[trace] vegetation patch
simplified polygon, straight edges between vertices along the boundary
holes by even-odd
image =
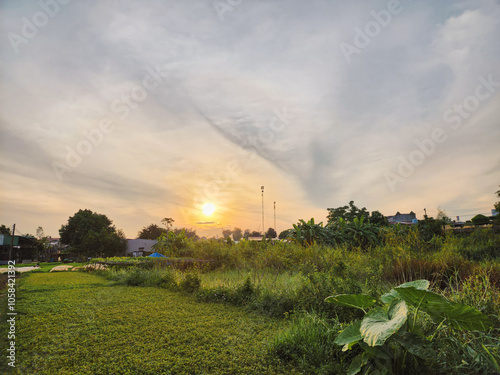
[[[95,275],[81,272],[65,273],[42,273],[29,275],[18,292],[17,359],[17,366],[13,372],[2,363],[2,373],[35,374],[133,374],[188,373],[211,374],[265,374],[294,373],[294,369],[273,363],[273,359],[267,356],[267,349],[284,323],[239,310],[230,306],[218,306],[197,303],[192,298],[158,288],[133,288],[121,286],[110,286],[108,281]]]

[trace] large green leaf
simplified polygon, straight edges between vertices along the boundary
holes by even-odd
[[[360,330],[364,342],[371,346],[376,346],[383,345],[387,339],[397,332],[403,325],[406,322],[408,311],[407,307],[404,301],[394,301],[386,312],[383,308],[375,308],[368,312],[363,320],[362,319]]]
[[[450,312],[446,311],[448,320],[453,327],[457,329],[464,330],[471,330],[484,331],[492,327],[492,323],[491,322],[486,315],[482,313],[473,307],[458,303],[450,302],[452,308]]]
[[[350,349],[354,344],[363,339],[360,332],[361,321],[356,321],[348,326],[343,330],[339,334],[335,340],[334,343],[338,345],[344,345],[343,351]]]
[[[420,336],[415,334],[411,332],[406,332],[396,339],[407,351],[416,356],[425,359],[429,359],[433,357],[433,352],[429,344],[429,342]]]
[[[368,363],[368,359],[366,355],[362,354],[354,358],[349,367],[347,374],[349,375],[353,375],[357,374],[361,371],[362,367]]]
[[[394,357],[394,353],[388,345],[376,346],[370,346],[368,345],[364,342],[359,342],[360,347],[371,357],[373,358],[385,360],[392,360]]]
[[[439,323],[444,320],[454,328],[464,330],[477,330],[482,331],[491,327],[492,325],[487,316],[486,316],[476,309],[466,305],[450,302],[440,295],[427,290],[420,290],[413,287],[409,287],[401,288],[399,287],[395,289],[403,300],[429,314],[435,322]]]
[[[413,287],[420,290],[425,290],[429,288],[430,282],[427,280],[423,279],[421,280],[417,280],[405,283],[398,286],[397,288],[412,287]],[[391,289],[391,291],[385,294],[380,297],[381,301],[385,303],[390,303],[396,299],[397,299],[401,298],[395,289]]]
[[[358,308],[364,310],[374,305],[377,300],[373,297],[368,295],[362,294],[341,294],[339,295],[331,296],[326,298],[325,301],[327,302],[345,306]]]

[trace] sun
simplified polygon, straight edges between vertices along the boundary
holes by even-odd
[[[215,211],[215,205],[211,203],[207,203],[203,206],[202,210],[205,216],[211,216]]]

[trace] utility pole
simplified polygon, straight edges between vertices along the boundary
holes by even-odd
[[[264,218],[264,186],[261,186],[262,198],[262,229],[265,237],[265,233]]]
[[[274,202],[274,228],[276,232],[276,202]]]
[[[9,250],[9,263],[11,260],[13,247],[15,231],[15,224],[13,224],[12,236],[11,237],[11,242]]]
[[[427,218],[426,208],[424,208],[424,218]]]

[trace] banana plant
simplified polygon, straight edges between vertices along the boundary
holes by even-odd
[[[364,311],[365,315],[363,319],[352,323],[339,333],[335,341],[337,345],[343,346],[343,351],[349,350],[358,344],[364,352],[360,355],[354,358],[347,373],[353,375],[361,372],[377,374],[392,374],[400,372],[405,373],[408,357],[420,358],[425,360],[431,358],[433,354],[430,344],[435,334],[443,325],[447,325],[454,329],[483,331],[491,328],[492,324],[486,316],[474,308],[466,305],[449,301],[442,296],[429,290],[429,280],[418,280],[399,285],[378,299],[364,294],[343,294],[327,297],[325,301],[331,303],[360,309]],[[433,336],[425,336],[423,329],[418,326],[417,315],[421,312],[427,313],[438,326]],[[409,306],[413,307],[411,314]]]

